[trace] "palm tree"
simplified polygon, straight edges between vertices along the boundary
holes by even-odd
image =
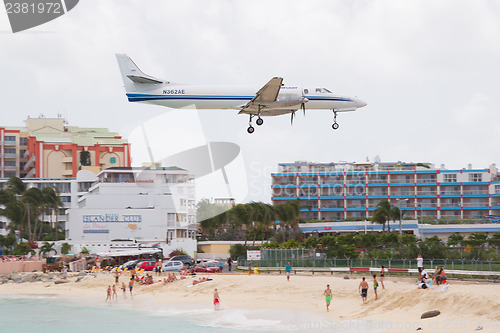
[[[57,242],[58,238],[59,220],[58,222],[59,210],[60,208],[65,207],[60,198],[60,190],[56,187],[47,187],[42,189],[41,194],[42,192],[42,212],[48,211],[51,219],[54,214],[56,221],[54,226],[55,228],[55,239]],[[42,228],[41,224],[37,239],[41,239]]]
[[[51,251],[54,251],[54,254],[57,254],[57,252],[54,247],[55,243],[54,242],[50,243],[46,241],[45,241],[40,249],[40,253],[43,255],[48,254],[46,253],[50,254]]]
[[[28,229],[28,239],[30,243],[35,237],[37,229],[37,225],[39,220],[39,216],[42,210],[43,198],[42,193],[37,187],[32,187],[27,190],[22,194],[21,201],[25,204],[26,210],[27,221]],[[32,233],[32,221],[33,217],[35,218],[34,227]]]
[[[382,200],[377,203],[372,220],[372,221],[376,223],[383,224],[383,230],[385,233],[385,224],[390,221],[391,217],[391,205],[389,201],[387,200]],[[388,223],[388,232],[390,232],[390,226]]]
[[[386,217],[385,216],[381,210],[378,210],[376,209],[373,214],[371,221],[373,223],[382,224],[383,226],[383,232],[385,232]]]
[[[238,204],[229,211],[228,212],[231,219],[234,223],[234,226],[243,229],[245,236],[245,248],[248,240],[249,229],[252,223],[252,213],[250,205]]]

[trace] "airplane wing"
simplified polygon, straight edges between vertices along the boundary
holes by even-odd
[[[270,103],[276,101],[282,84],[283,78],[278,77],[274,77],[256,93],[255,97],[250,101],[246,105],[242,106],[240,113],[257,113],[259,103]]]

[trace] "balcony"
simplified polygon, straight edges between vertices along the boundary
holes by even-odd
[[[3,169],[5,171],[17,171],[17,167],[15,166],[4,166]]]
[[[63,170],[61,173],[62,176],[71,176],[73,175],[73,171],[70,169],[66,170]]]
[[[9,141],[5,140],[7,141],[3,141],[3,145],[6,146],[11,146],[9,147],[16,146],[17,144],[17,143],[14,139],[14,141],[7,140]]]

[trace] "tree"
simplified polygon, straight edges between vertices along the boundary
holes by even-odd
[[[14,254],[17,255],[26,255],[30,253],[35,255],[35,251],[31,248],[27,242],[19,242],[21,243],[17,243],[14,248]]]
[[[391,219],[391,205],[389,201],[387,200],[382,200],[377,203],[376,208],[374,212],[374,217],[375,223],[383,224],[383,230],[385,233],[385,223],[389,222]],[[390,226],[388,223],[388,232],[390,232]]]
[[[89,250],[85,247],[83,247],[80,252],[82,254],[89,254]]]
[[[383,232],[385,232],[386,217],[382,211],[376,209],[373,214],[372,219],[371,217],[371,222],[374,223],[383,225]]]
[[[40,249],[40,253],[43,255],[50,254],[53,250],[54,254],[57,254],[57,252],[54,247],[55,243],[53,241],[52,243],[45,241]]]
[[[233,227],[238,227],[244,230],[245,237],[245,241],[244,245],[246,248],[248,239],[249,229],[252,223],[251,218],[252,217],[251,206],[242,204],[239,204],[235,206],[228,212],[231,219],[234,223]]]
[[[66,243],[62,243],[61,248],[61,254],[65,254],[64,255],[68,254],[71,250],[71,246],[70,244],[65,242]]]

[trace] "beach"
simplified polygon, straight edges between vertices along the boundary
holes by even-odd
[[[150,285],[134,285],[132,298],[127,290],[125,296],[119,288],[122,282],[128,283],[129,275],[121,275],[118,287],[118,298],[107,305],[112,306],[162,313],[204,318],[214,321],[211,325],[234,329],[242,329],[240,315],[244,315],[246,320],[253,319],[251,330],[313,331],[366,332],[415,332],[419,327],[426,332],[472,332],[481,327],[480,332],[500,332],[500,283],[451,280],[444,291],[440,285],[426,290],[417,290],[414,278],[402,277],[385,277],[385,289],[378,287],[378,300],[375,300],[370,276],[366,276],[370,286],[367,304],[363,304],[358,290],[362,275],[350,275],[348,280],[340,275],[292,275],[288,283],[285,275],[271,274],[250,275],[241,273],[229,274],[200,274],[195,277],[206,276],[214,280],[192,286],[193,277],[165,284],[161,282]],[[7,283],[0,285],[0,295],[33,297],[48,296],[101,306],[105,304],[107,286],[114,284],[114,276],[110,273],[89,273],[77,282],[78,275],[71,272],[67,283],[41,282]],[[328,283],[333,292],[330,312],[326,312],[323,293]],[[218,289],[221,300],[221,309],[215,312],[212,305],[214,288]],[[438,310],[442,313],[435,318],[420,319],[421,314],[431,310]],[[160,279],[154,274],[154,281]]]

